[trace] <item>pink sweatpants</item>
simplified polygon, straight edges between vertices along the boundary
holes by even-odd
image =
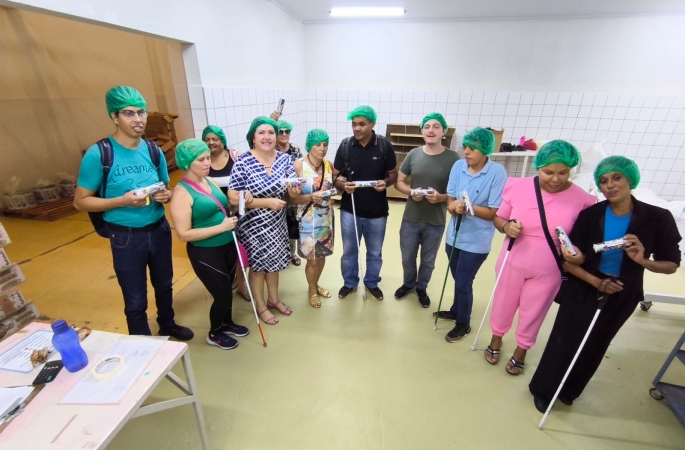
[[[504,336],[511,328],[515,314],[518,309],[518,322],[515,333],[518,346],[523,349],[529,349],[535,344],[538,333],[549,309],[561,285],[560,273],[545,239],[528,236],[520,236],[516,241],[511,251],[495,292],[490,319],[490,325],[494,336]],[[496,274],[500,273],[508,242],[506,238],[496,265]]]

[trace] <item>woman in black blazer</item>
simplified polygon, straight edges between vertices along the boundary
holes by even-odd
[[[569,236],[578,253],[574,258],[567,250],[563,250],[568,278],[562,285],[558,295],[560,305],[554,325],[542,358],[529,386],[536,408],[541,412],[545,412],[573,358],[595,314],[599,296],[608,295],[607,301],[558,398],[568,406],[579,397],[599,366],[612,340],[644,297],[643,278],[645,269],[655,273],[672,274],[678,269],[681,257],[678,245],[681,239],[672,215],[668,210],[641,202],[632,197],[631,192],[638,184],[640,176],[636,164],[630,159],[620,156],[611,156],[601,161],[594,173],[597,184],[607,200],[592,206],[581,212]],[[625,244],[622,249],[597,253],[592,245],[623,237]]]

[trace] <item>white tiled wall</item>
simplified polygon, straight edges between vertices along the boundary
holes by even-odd
[[[267,115],[274,109],[279,98],[286,98],[286,105],[283,118],[294,124],[292,141],[303,146],[307,131],[316,127],[326,129],[331,137],[329,159],[333,159],[339,142],[351,133],[347,113],[360,104],[368,104],[378,112],[377,132],[384,135],[387,123],[420,123],[425,114],[434,111],[444,114],[450,126],[455,126],[459,137],[474,126],[488,126],[505,130],[503,142],[518,143],[521,136],[569,140],[582,151],[591,147],[594,142],[605,141],[605,150],[610,154],[620,154],[635,159],[642,172],[642,184],[668,200],[685,198],[685,96],[630,95],[557,92],[463,92],[451,91],[323,90],[204,87],[206,118],[202,119],[202,110],[191,94],[196,133],[200,133],[207,120],[225,128],[230,145],[239,149],[247,149],[245,135],[250,122],[256,115]],[[513,161],[509,166],[518,173],[521,162]]]

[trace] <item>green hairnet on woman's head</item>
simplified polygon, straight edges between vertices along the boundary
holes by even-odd
[[[195,138],[189,138],[179,143],[176,147],[175,153],[176,163],[181,170],[187,170],[190,166],[202,153],[210,151],[207,145],[203,140]]]
[[[289,122],[285,120],[279,120],[277,123],[277,124],[279,131],[281,130],[285,130],[292,131],[293,129],[293,125]]]
[[[439,113],[435,112],[433,112],[424,117],[421,124],[421,128],[423,129],[426,123],[431,120],[434,120],[440,123],[443,128],[444,133],[448,130],[448,126],[446,121],[443,115]]]
[[[489,130],[484,128],[478,127],[467,132],[462,140],[462,145],[479,151],[487,156],[493,153],[495,149],[495,135]]]
[[[117,86],[111,89],[106,93],[105,98],[107,110],[110,117],[112,113],[116,114],[123,109],[130,106],[146,109],[146,101],[137,89],[129,86]]]
[[[629,182],[631,189],[635,189],[638,185],[640,181],[640,173],[637,164],[632,160],[623,156],[616,155],[605,158],[599,163],[594,172],[594,177],[596,185],[599,186],[601,176],[613,172],[619,172],[625,176]]]
[[[352,120],[356,117],[362,117],[367,118],[370,123],[376,123],[377,117],[376,113],[372,107],[365,105],[361,105],[349,112],[348,116],[348,120]]]
[[[273,127],[276,134],[278,134],[279,128],[276,122],[270,118],[265,116],[257,116],[252,122],[247,132],[246,139],[250,148],[254,148],[254,144],[253,140],[256,130],[262,125],[269,125]]]
[[[580,161],[580,153],[571,143],[561,140],[552,140],[545,144],[538,150],[533,162],[533,166],[536,170],[552,164],[562,164],[567,166],[570,168],[577,166]]]
[[[223,129],[215,125],[210,125],[205,127],[202,133],[203,142],[208,134],[215,134],[219,140],[223,143],[224,147],[228,146],[226,137]]]
[[[325,130],[321,129],[313,129],[308,132],[305,144],[305,150],[308,152],[316,145],[322,142],[329,143],[329,135]]]

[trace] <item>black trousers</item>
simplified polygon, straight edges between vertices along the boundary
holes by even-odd
[[[232,286],[237,266],[237,252],[234,241],[226,245],[215,247],[198,247],[191,243],[187,243],[187,252],[194,271],[205,287],[213,297],[213,303],[210,309],[210,322],[211,330],[218,330],[224,324],[233,324],[232,317],[232,305],[233,299]]]
[[[598,302],[597,291],[588,289],[572,301],[565,301],[560,305],[552,331],[537,369],[529,385],[530,393],[548,402],[552,399],[562,380],[597,310]],[[635,294],[622,291],[610,296],[600,314],[588,339],[559,395],[568,400],[574,400],[579,397],[600,365],[612,340],[633,312],[639,302],[639,298]]]

